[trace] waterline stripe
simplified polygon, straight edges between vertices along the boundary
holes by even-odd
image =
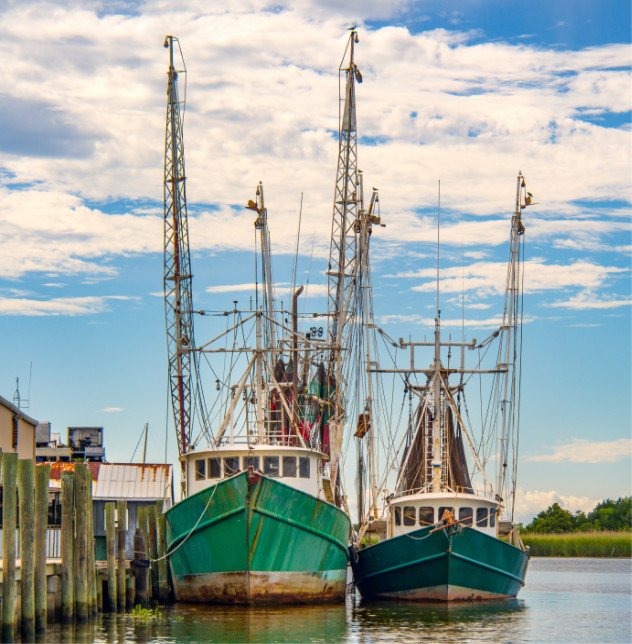
[[[456,558],[486,569],[507,577],[519,582],[523,587],[525,583],[523,579],[513,574],[488,564],[470,558],[464,555],[462,555],[456,552],[452,552],[451,555]]]
[[[448,552],[442,552],[437,554],[436,554],[410,561],[409,561],[384,569],[367,574],[360,582],[361,584],[365,580],[371,577],[385,574],[393,571],[423,563],[445,557]]]

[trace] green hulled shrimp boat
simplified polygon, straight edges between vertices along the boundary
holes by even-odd
[[[481,343],[442,337],[440,313],[437,306],[433,341],[416,342],[400,340],[397,347],[410,355],[405,369],[369,369],[369,379],[388,373],[402,378],[406,394],[411,400],[411,412],[399,457],[399,469],[394,491],[387,495],[381,521],[375,502],[364,519],[351,551],[354,581],[363,598],[448,601],[514,598],[524,584],[529,557],[513,524],[513,508],[516,477],[520,361],[521,286],[521,247],[524,231],[521,211],[532,202],[521,173],[517,177],[516,205],[511,224],[510,247],[503,318],[499,328]],[[477,378],[487,374],[495,379],[489,390],[491,394],[487,425],[476,434],[469,419],[465,396],[466,384],[475,373]],[[465,353],[481,349],[494,356],[492,366],[484,368],[479,354],[474,368],[466,368]],[[416,368],[416,353],[425,349],[434,352],[429,368]],[[497,459],[497,477],[494,486],[488,479],[485,465],[494,463],[494,455]],[[450,363],[452,352],[460,355],[460,364]],[[497,354],[488,352],[493,343],[498,343]],[[367,544],[364,534],[372,536],[372,543]]]
[[[255,226],[259,248],[257,287],[249,306],[240,311],[235,300],[234,309],[215,316],[227,325],[209,342],[198,346],[194,339],[192,298],[181,114],[173,56],[176,37],[167,36],[170,59],[168,77],[164,191],[165,274],[164,279],[171,398],[182,471],[182,499],[166,513],[167,544],[176,600],[237,604],[343,601],[345,593],[351,523],[346,510],[340,474],[344,384],[339,378],[342,348],[349,319],[345,265],[347,210],[353,206],[352,199],[335,200],[332,229],[328,308],[326,314],[297,314],[302,285],[292,291],[292,310],[281,310],[274,295],[267,210],[261,182],[246,208],[256,213]],[[347,104],[340,128],[339,165],[336,190],[351,196],[356,167],[349,164],[351,146],[355,160],[355,112],[353,86],[356,71],[351,61],[347,69]],[[215,379],[212,405],[199,371],[207,361]],[[351,52],[358,37],[354,30],[350,37]],[[304,318],[308,328],[299,329]]]

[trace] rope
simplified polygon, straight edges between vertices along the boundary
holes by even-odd
[[[216,485],[203,510],[198,519],[184,539],[172,550],[167,552],[166,554],[158,558],[152,559],[154,558],[149,557],[147,552],[141,552],[135,551],[135,553],[146,555],[149,562],[156,563],[167,558],[176,552],[190,537],[196,529],[208,509],[216,491],[219,485]]]

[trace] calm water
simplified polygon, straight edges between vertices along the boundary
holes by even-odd
[[[182,605],[161,609],[162,617],[143,622],[126,615],[103,615],[93,625],[79,628],[55,626],[49,629],[46,640],[66,642],[328,642],[479,642],[632,642],[632,560],[609,559],[563,559],[533,558],[530,563],[526,586],[516,600],[486,604],[435,605],[385,602],[367,604],[349,595],[345,605],[254,609]]]

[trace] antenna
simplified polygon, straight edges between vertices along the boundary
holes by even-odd
[[[296,286],[297,268],[299,248],[301,227],[303,204],[303,192],[301,192],[299,212],[299,217],[297,233],[296,242],[294,263],[292,275],[292,286],[291,293],[294,293]]]
[[[25,409],[23,410],[29,409],[30,401],[30,391],[32,371],[32,363],[31,361],[29,371],[29,378],[28,383],[27,394],[25,398],[22,398],[20,393],[19,386],[19,377],[16,377],[16,387],[13,398],[13,404],[20,410]]]
[[[440,266],[440,224],[441,202],[441,182],[439,178],[438,185],[438,192],[437,215],[437,251],[436,274],[436,306],[437,316],[440,317],[440,311],[439,307],[440,299],[440,284],[439,280]]]

